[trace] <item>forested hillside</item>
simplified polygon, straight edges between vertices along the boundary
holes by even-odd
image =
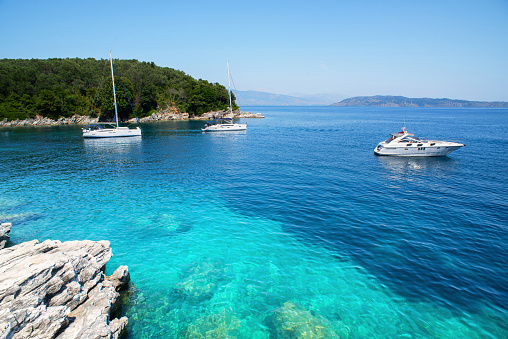
[[[114,113],[111,74],[109,59],[65,59],[0,59],[0,118],[10,120],[31,118],[38,114],[53,119],[70,116],[77,114],[95,117],[99,115],[101,121],[110,121]],[[170,68],[156,66],[154,63],[142,62],[135,60],[114,60],[115,84],[120,121],[134,117],[126,92],[138,117],[144,117],[154,112],[158,107],[165,108],[169,105],[177,106],[182,112],[197,115],[213,110],[226,109],[229,104],[227,88],[217,83],[213,84],[201,79],[197,80],[181,71]]]

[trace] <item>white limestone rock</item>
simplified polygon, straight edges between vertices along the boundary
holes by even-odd
[[[195,116],[191,119],[198,120],[211,120],[220,118],[231,117],[231,113],[227,110],[220,110],[218,111],[211,111],[203,114],[199,116]],[[234,120],[235,119],[242,118],[266,118],[260,114],[262,113],[256,113],[254,114],[250,112],[243,112],[239,110],[235,110],[233,111],[232,111]]]
[[[189,114],[180,112],[178,108],[171,106],[169,106],[164,109],[160,107],[158,107],[156,112],[149,116],[139,119],[140,122],[152,122],[158,121],[181,120],[189,120]],[[136,123],[136,119],[132,118],[129,122]]]
[[[0,127],[26,126],[56,125],[82,124],[90,124],[97,123],[98,118],[93,118],[89,116],[82,116],[76,114],[70,117],[63,117],[57,120],[54,120],[50,118],[38,115],[34,118],[28,118],[24,120],[19,120],[19,118],[15,120],[9,121],[6,119],[0,121]]]
[[[0,339],[7,338],[118,338],[128,322],[126,317],[110,321],[110,310],[117,300],[119,295],[111,282],[105,278],[102,269],[112,255],[108,241],[77,241],[64,242],[47,240],[41,243],[35,240],[0,250]],[[125,266],[121,271],[127,272],[124,276],[129,274]]]
[[[130,280],[130,275],[128,271],[128,267],[126,266],[119,266],[114,272],[111,276],[106,277],[106,279],[110,281],[115,289],[117,291],[121,290]]]
[[[55,333],[68,322],[67,317],[70,308],[64,306],[52,307],[47,307],[43,305],[36,308],[31,307],[13,312],[5,312],[9,310],[4,310],[4,314],[0,311],[0,339],[2,334],[2,328],[6,328],[6,338],[10,338],[13,332],[12,329],[17,331],[11,338],[49,338],[51,334]]]
[[[63,332],[56,337],[57,339],[90,338],[117,338],[125,327],[128,321],[126,317],[109,321],[111,308],[116,302],[119,295],[112,286],[110,282],[106,280],[93,288],[88,295],[88,299],[69,314],[69,318],[73,320]]]

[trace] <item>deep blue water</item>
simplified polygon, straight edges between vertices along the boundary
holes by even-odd
[[[210,134],[200,132],[201,122],[168,122],[143,125],[142,139],[83,140],[79,126],[0,129],[0,221],[13,223],[10,245],[33,239],[73,239],[110,240],[114,255],[107,267],[107,275],[122,263],[129,266],[133,285],[121,311],[129,317],[129,338],[198,338],[202,337],[273,338],[290,336],[301,337],[382,338],[508,338],[508,220],[508,109],[452,109],[300,107],[252,107],[246,109],[264,114],[266,119],[247,119],[248,131]],[[441,158],[412,158],[378,157],[373,154],[374,146],[405,124],[411,133],[432,139],[464,142],[467,146]]]

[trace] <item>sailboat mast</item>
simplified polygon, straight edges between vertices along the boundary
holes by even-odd
[[[111,50],[109,50],[110,58],[111,69],[112,79],[113,89],[114,99],[115,117],[116,125],[118,128],[118,116],[117,107],[116,96],[115,87],[114,76],[112,60],[111,54]]]
[[[231,118],[233,117],[232,108],[231,90],[230,89],[231,84],[230,83],[230,79],[229,62],[227,61],[228,79],[228,90],[230,106],[230,110]]]

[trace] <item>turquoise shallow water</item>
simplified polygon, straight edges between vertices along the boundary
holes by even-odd
[[[13,223],[10,245],[33,239],[86,239],[111,241],[114,255],[107,267],[108,274],[121,264],[129,265],[133,285],[124,299],[123,313],[129,317],[129,338],[398,338],[508,338],[507,243],[508,180],[506,175],[508,138],[508,111],[491,109],[425,109],[310,107],[289,108],[257,107],[250,110],[264,114],[266,119],[250,119],[247,132],[201,134],[199,122],[172,122],[143,125],[143,139],[83,140],[78,126],[0,129],[0,220]],[[413,159],[377,157],[372,152],[377,143],[402,126],[404,119],[410,132],[426,137],[466,142],[467,146],[444,158]]]

